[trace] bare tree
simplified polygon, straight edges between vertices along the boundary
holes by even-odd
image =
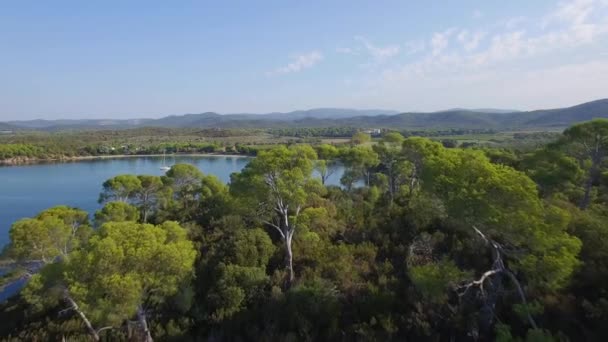
[[[490,321],[493,317],[494,307],[497,300],[502,282],[505,276],[515,287],[522,303],[526,306],[527,302],[525,294],[520,283],[514,274],[505,266],[503,258],[504,252],[503,247],[495,241],[487,237],[477,228],[473,227],[476,234],[483,239],[486,245],[490,247],[493,260],[492,267],[483,273],[478,279],[459,285],[456,290],[460,299],[472,291],[477,290],[477,295],[484,301],[485,305],[484,309],[490,312]],[[528,312],[526,307],[526,313],[529,324],[536,329],[537,325],[530,313]],[[486,289],[486,284],[491,285]]]

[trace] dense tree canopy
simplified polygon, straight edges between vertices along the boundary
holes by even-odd
[[[496,340],[507,341],[607,340],[608,310],[608,171],[606,159],[606,121],[596,120],[567,129],[558,141],[534,150],[463,148],[419,137],[407,137],[385,130],[380,138],[340,146],[291,144],[265,149],[227,184],[191,165],[177,164],[164,176],[118,175],[101,185],[101,207],[89,225],[87,212],[61,205],[13,223],[4,257],[15,268],[4,276],[4,283],[17,280],[28,282],[21,292],[2,306],[0,335],[39,340],[88,338],[114,340],[228,340],[303,341],[329,340],[394,341],[412,340],[457,341]],[[326,185],[331,173],[340,174],[342,186]],[[349,136],[355,132],[336,129],[335,133]],[[293,132],[314,135],[314,130]]]

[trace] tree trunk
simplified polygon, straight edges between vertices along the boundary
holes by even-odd
[[[149,329],[145,313],[142,307],[143,306],[139,306],[137,313],[137,317],[141,327],[144,337],[143,337],[145,342],[153,342]]]
[[[579,208],[583,210],[584,210],[588,207],[590,203],[591,191],[593,180],[593,178],[590,174],[585,184],[585,190],[584,195],[581,201],[580,200]]]
[[[591,158],[592,164],[588,174],[588,177],[585,183],[585,191],[584,196],[579,205],[579,208],[584,210],[588,207],[591,201],[591,190],[594,182],[598,176],[600,172],[601,156],[598,152],[592,154]]]
[[[288,230],[285,238],[286,254],[286,267],[288,270],[289,276],[288,283],[288,287],[290,287],[294,281],[295,277],[293,269],[293,261],[292,244],[293,230]]]
[[[595,179],[597,174],[597,166],[595,160],[594,160],[590,170],[589,171],[588,177],[585,183],[585,192],[583,197],[579,205],[579,208],[584,210],[585,209],[589,206],[591,199],[591,190]]]
[[[389,189],[390,199],[391,205],[394,201],[394,198],[396,190],[396,185],[395,187],[396,180],[395,182],[395,177],[393,174],[393,168],[392,164],[389,168],[389,175],[388,179],[389,183]]]
[[[86,316],[79,308],[79,307],[75,301],[71,298],[69,294],[65,290],[64,297],[65,299],[71,307],[71,309],[75,311],[83,321],[89,333],[95,341],[99,341],[99,336],[97,332],[94,328],[91,323]]]
[[[487,330],[493,321],[495,307],[498,300],[497,296],[501,295],[503,291],[501,283],[504,275],[508,277],[516,288],[526,311],[527,318],[532,328],[537,329],[538,327],[527,307],[527,301],[523,290],[518,280],[511,271],[506,268],[501,252],[503,247],[493,240],[489,239],[479,230],[473,226],[474,231],[483,239],[485,243],[491,247],[493,262],[492,269],[487,271],[477,280],[467,283],[456,290],[460,290],[459,297],[465,296],[471,287],[478,287],[481,294],[485,301],[479,316],[480,320],[480,325]],[[484,290],[484,283],[490,282],[490,287]]]

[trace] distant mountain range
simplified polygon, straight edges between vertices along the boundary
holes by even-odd
[[[521,112],[521,111],[513,109],[507,109],[487,108],[468,109],[464,108],[451,108],[451,109],[440,111],[442,112],[463,111],[479,112],[484,113],[498,113],[496,114],[512,113]]]
[[[578,122],[590,120],[594,118],[608,118],[608,99],[602,99],[566,108],[529,111],[520,111],[496,109],[453,109],[429,113],[415,112],[401,113],[389,110],[362,110],[331,108],[322,108],[281,113],[255,114],[219,114],[211,112],[196,114],[173,115],[157,119],[130,119],[122,120],[104,119],[11,121],[0,124],[0,130],[43,130],[48,131],[94,129],[122,129],[146,127],[193,128],[267,128],[290,127],[327,127],[344,126],[368,128],[425,129],[452,128],[505,130],[510,129],[553,129],[566,127]]]

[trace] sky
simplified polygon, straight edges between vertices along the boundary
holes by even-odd
[[[223,113],[260,113],[326,107],[393,109],[403,111],[432,111],[453,108],[501,108],[525,110],[568,106],[608,96],[608,0],[551,1],[547,0],[473,1],[468,0],[410,1],[307,0],[301,1],[61,1],[0,0],[0,120],[99,118],[137,118],[212,111]]]

